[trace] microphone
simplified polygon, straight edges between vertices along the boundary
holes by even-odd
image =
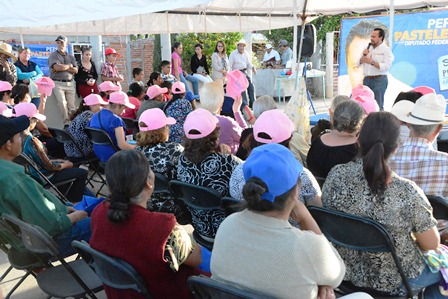
[[[369,43],[367,49],[368,51],[369,49],[372,45],[372,43]]]

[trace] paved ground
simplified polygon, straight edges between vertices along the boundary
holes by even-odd
[[[11,298],[30,299],[40,299],[47,298],[47,295],[40,290],[33,276],[29,276],[17,290],[16,290]],[[5,296],[13,286],[14,286],[24,273],[23,271],[19,271],[14,269],[8,275],[0,284],[0,288]],[[314,100],[314,105],[317,113],[320,113],[328,111],[328,107],[331,103],[331,99],[326,99],[325,101],[321,99]],[[6,254],[1,251],[0,254],[0,275],[4,273],[4,272],[9,266]],[[106,298],[104,291],[99,293],[98,294],[98,298],[102,299]],[[279,109],[284,109],[286,104],[283,102],[279,104]],[[191,226],[186,226],[187,230],[191,232]],[[310,110],[311,114],[313,112]]]

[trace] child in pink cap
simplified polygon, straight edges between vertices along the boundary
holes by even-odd
[[[0,101],[7,105],[9,107],[7,108],[12,108],[14,104],[14,102],[12,98],[11,97],[12,86],[9,82],[5,81],[0,81]]]
[[[102,82],[99,86],[100,93],[98,94],[104,99],[102,100],[108,101],[109,99],[109,95],[113,92],[121,90],[121,86],[114,85],[113,83],[109,81],[104,81],[106,82]]]
[[[24,115],[30,118],[30,124],[29,128],[21,133],[23,153],[33,160],[35,164],[43,174],[47,176],[51,182],[55,184],[62,193],[66,195],[67,199],[73,202],[78,202],[82,200],[87,176],[87,172],[85,169],[77,168],[73,168],[73,163],[67,160],[56,160],[50,159],[47,155],[45,145],[37,138],[32,135],[31,132],[35,127],[38,121],[43,121],[47,118],[44,115],[40,114],[34,104],[30,103],[19,103],[14,108],[13,116],[19,116]],[[43,184],[46,184],[32,168],[28,168],[31,175],[38,181]],[[67,181],[73,179],[75,181],[61,185],[60,183]]]
[[[351,98],[352,99],[358,102],[363,108],[365,112],[366,116],[372,112],[378,112],[380,109],[376,100],[375,101],[375,96],[373,91],[367,86],[363,85],[358,85],[357,87],[353,88]]]
[[[109,99],[109,106],[106,108],[99,111],[98,113],[94,114],[89,123],[89,127],[103,130],[108,134],[115,146],[121,149],[134,149],[136,145],[128,144],[125,138],[126,126],[124,122],[120,116],[121,116],[126,107],[133,109],[136,107],[130,102],[127,94],[121,91],[117,91],[110,94]],[[106,162],[115,153],[115,149],[109,145],[98,145],[94,144],[93,146],[95,154],[101,162]]]
[[[143,100],[144,94],[145,96],[144,90],[140,84],[136,82],[134,82],[129,86],[129,90],[127,94],[128,94],[129,102],[135,106],[134,108],[126,108],[121,117],[124,118],[136,119],[137,117],[137,113],[142,104],[141,101]],[[133,128],[128,128],[131,129]]]
[[[104,106],[109,105],[97,94],[90,94],[84,98],[77,110],[71,117],[71,121],[67,130],[71,134],[75,141],[76,145],[71,142],[64,143],[64,149],[66,154],[70,161],[75,162],[82,160],[85,157],[94,158],[93,146],[85,132],[85,128],[88,127],[90,120],[94,114],[99,112]]]

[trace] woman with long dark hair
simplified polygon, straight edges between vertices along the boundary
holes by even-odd
[[[438,285],[442,277],[440,272],[432,273],[425,264],[421,251],[437,249],[440,239],[436,227],[437,222],[432,215],[432,208],[423,192],[414,182],[400,177],[391,170],[388,164],[388,160],[397,148],[400,131],[400,121],[392,114],[388,112],[373,112],[368,115],[361,129],[358,140],[359,154],[357,159],[349,163],[338,165],[331,169],[323,186],[322,199],[325,207],[372,219],[384,225],[391,236],[403,269],[413,288],[418,289],[426,287],[425,298],[445,298],[439,293]],[[350,281],[358,287],[367,287],[386,292],[397,294],[403,293],[402,280],[398,272],[391,254],[383,253],[360,252],[345,248],[337,248],[346,264],[347,272],[344,280]]]
[[[183,71],[182,66],[182,60],[181,56],[183,52],[183,48],[182,43],[178,42],[175,42],[172,48],[172,56],[171,54],[172,62],[172,73],[176,78],[176,80],[181,82],[185,84],[186,91],[189,91],[189,86],[188,88],[187,80],[191,82],[193,87],[193,91],[195,95],[198,95],[198,79],[191,75],[188,75],[187,72]]]
[[[90,47],[82,47],[81,49],[82,53],[82,57],[80,62],[78,64],[78,72],[75,76],[76,86],[77,92],[80,97],[83,98],[90,94],[98,94],[99,92],[98,87],[96,82],[98,78],[98,73],[97,73],[95,65],[92,60],[92,52]]]
[[[195,45],[195,54],[192,55],[190,63],[190,68],[193,76],[203,83],[208,83],[213,81],[211,77],[209,75],[209,70],[206,56],[204,55],[203,54],[203,48],[202,44],[199,43]]]
[[[98,205],[92,213],[91,220],[92,236],[89,243],[93,248],[111,256],[124,260],[134,267],[143,279],[151,295],[155,298],[193,298],[187,287],[186,283],[188,276],[200,274],[196,268],[201,262],[201,247],[193,244],[186,231],[176,221],[175,215],[147,211],[147,203],[154,191],[154,174],[148,164],[148,160],[143,153],[133,150],[123,150],[113,155],[107,163],[105,171],[107,181],[111,194],[108,200]],[[140,294],[132,290],[120,290],[105,286],[105,290],[108,298],[116,299],[121,298],[143,298]]]

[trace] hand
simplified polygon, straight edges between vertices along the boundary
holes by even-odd
[[[62,169],[71,168],[73,167],[73,163],[69,161],[62,160],[62,161],[61,165]]]
[[[370,59],[365,56],[362,56],[360,59],[360,64],[368,63],[368,59]]]
[[[77,210],[72,212],[71,212],[66,216],[71,220],[69,221],[73,224],[79,221],[88,217],[88,213],[82,210]]]
[[[47,95],[43,93],[40,95],[41,102],[46,103],[47,97]]]
[[[25,79],[22,81],[26,84],[28,84],[30,80],[29,79]]]
[[[183,74],[186,79],[188,77],[188,73],[185,71],[183,71]]]
[[[253,72],[255,76],[257,73],[257,72],[256,68],[253,68]]]
[[[333,288],[329,286],[319,286],[318,289],[318,299],[335,299],[336,297]]]
[[[94,82],[90,80],[89,79],[86,83],[88,84],[86,85],[93,86]]]
[[[6,59],[0,58],[0,63],[3,67],[8,69],[9,71],[9,64],[8,64]]]
[[[121,75],[120,74],[116,81],[120,82],[124,80],[123,76]]]
[[[218,149],[220,153],[225,154],[231,154],[231,148],[226,144],[219,144]]]
[[[225,70],[222,71],[222,72],[225,77],[227,75],[227,71]]]
[[[365,57],[368,53],[369,55],[369,50],[368,49],[364,49],[362,53],[363,53],[363,54]]]
[[[72,212],[78,211],[72,206],[67,206],[67,214],[74,213]]]

